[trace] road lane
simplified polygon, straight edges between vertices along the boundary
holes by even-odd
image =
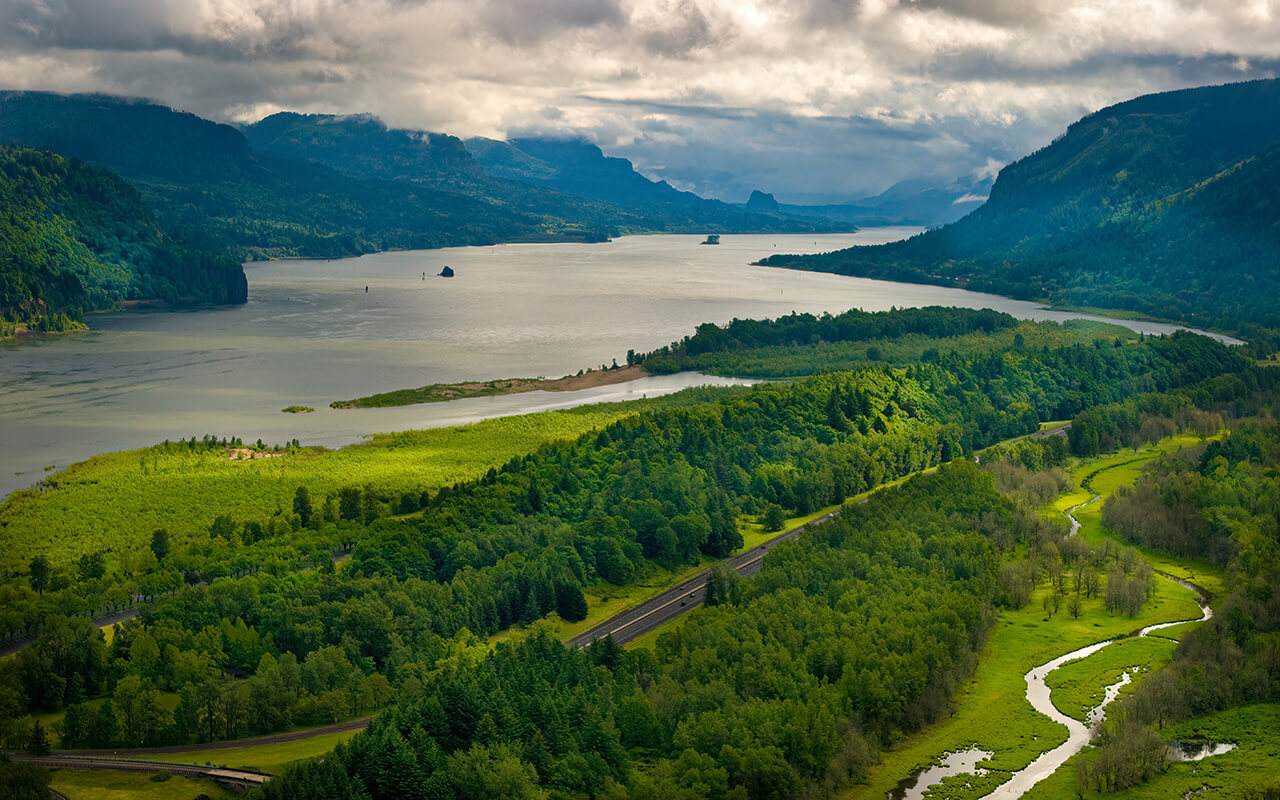
[[[705,598],[705,588],[710,570],[705,570],[692,578],[643,602],[637,606],[619,613],[584,633],[570,639],[569,644],[583,648],[598,639],[610,636],[619,644],[625,644],[653,630],[702,604]],[[727,565],[744,578],[761,570],[764,557],[770,550],[781,542],[797,538],[807,527],[828,520],[840,512],[836,509],[809,522],[782,533],[755,547],[726,561]],[[864,497],[859,503],[866,502]]]

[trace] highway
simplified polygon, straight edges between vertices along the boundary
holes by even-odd
[[[663,592],[628,610],[619,613],[608,620],[569,640],[570,645],[583,647],[610,634],[619,645],[625,644],[661,626],[701,604],[705,598],[705,587],[710,570],[706,570],[678,586]],[[746,552],[728,559],[726,563],[741,576],[753,575],[761,569],[763,559],[767,552],[781,542],[797,538],[807,527],[827,520],[839,513],[838,509],[787,531]]]

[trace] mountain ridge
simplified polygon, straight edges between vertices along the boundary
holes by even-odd
[[[1280,140],[1280,79],[1187,89],[1135,98],[1084,116],[1050,144],[1000,170],[987,202],[959,221],[901,242],[808,256],[770,256],[761,264],[962,287],[1057,304],[1117,308],[1202,324],[1275,324],[1280,321],[1280,220],[1264,182],[1251,179],[1250,172],[1273,173]],[[1201,183],[1209,187],[1200,193],[1188,191]]]

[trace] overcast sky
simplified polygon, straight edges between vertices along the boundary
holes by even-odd
[[[254,120],[275,111],[374,112],[391,124],[462,135],[580,134],[680,187],[738,202],[757,186],[788,202],[859,197],[907,177],[950,178],[982,171],[1042,146],[1078,116],[1113,102],[1151,91],[1277,75],[1280,65],[1280,0],[801,0],[785,3],[750,0],[25,0],[0,0],[0,71],[8,88],[106,92],[143,96],[219,120]]]

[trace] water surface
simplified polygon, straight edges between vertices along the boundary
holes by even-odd
[[[208,433],[275,442],[292,440],[336,446],[375,432],[452,424],[544,408],[666,392],[705,380],[696,376],[672,376],[578,393],[535,393],[388,409],[330,410],[330,401],[430,383],[511,377],[556,377],[625,358],[628,349],[651,350],[690,333],[698,323],[784,314],[931,305],[997,308],[1023,318],[1063,320],[1078,315],[1047,311],[1034,304],[960,290],[750,266],[750,262],[773,252],[817,252],[893,240],[917,232],[915,228],[879,228],[846,235],[724,236],[720,246],[700,246],[700,236],[634,236],[602,244],[528,244],[381,253],[351,259],[277,261],[248,264],[249,301],[246,305],[184,312],[142,312],[93,316],[91,332],[0,345],[0,495],[38,480],[48,464],[60,468],[93,454]],[[279,409],[294,404],[316,407],[313,414],[283,415]],[[1168,333],[1173,325],[1125,323],[1145,332]],[[457,271],[454,278],[435,277],[445,264]]]

